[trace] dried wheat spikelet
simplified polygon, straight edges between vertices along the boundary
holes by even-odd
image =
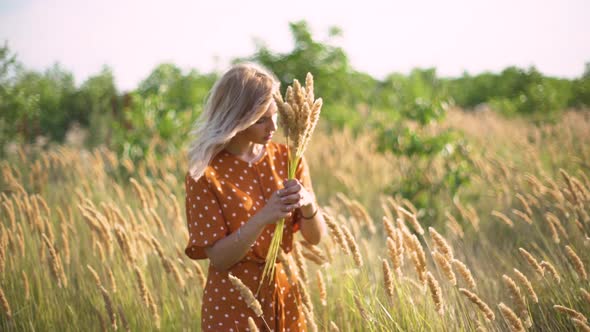
[[[439,315],[443,315],[444,311],[442,295],[442,291],[440,287],[438,282],[431,273],[429,270],[426,274],[426,279],[431,295],[433,301],[435,306],[435,309]]]
[[[458,272],[459,274],[467,284],[470,289],[475,289],[476,287],[476,283],[471,272],[467,266],[462,262],[454,258],[451,262],[453,266]]]
[[[294,179],[296,170],[318,122],[323,102],[321,98],[315,100],[313,76],[309,72],[306,77],[306,84],[305,88],[301,87],[299,81],[295,79],[292,86],[288,86],[285,101],[279,92],[272,94],[278,110],[279,116],[279,123],[284,131],[289,151],[288,174],[288,179]],[[282,219],[276,224],[275,229],[267,255],[258,291],[267,278],[270,283],[275,270],[275,264],[282,240],[284,224],[284,219]]]
[[[502,315],[505,319],[507,322],[509,327],[512,332],[524,332],[525,330],[524,326],[522,322],[518,316],[507,306],[503,303],[502,302],[498,305],[499,307]]]
[[[531,327],[532,323],[529,316],[525,300],[520,291],[520,288],[516,284],[513,279],[506,275],[502,276],[504,283],[508,289],[513,302],[520,317],[523,320],[526,327]]]
[[[585,280],[587,279],[587,274],[585,268],[585,267],[582,261],[573,249],[568,245],[565,246],[566,249],[566,253],[570,262],[574,267],[580,279]]]
[[[253,318],[249,316],[248,319],[248,325],[250,332],[259,332],[259,330]]]
[[[524,287],[526,289],[527,293],[532,300],[536,303],[540,302],[539,301],[538,297],[532,285],[532,284],[526,276],[521,272],[518,269],[514,268],[514,271],[516,276],[519,281]]]
[[[522,255],[529,264],[533,269],[535,271],[542,277],[544,275],[544,271],[542,267],[534,257],[526,250],[522,248],[519,248],[519,250]]]
[[[454,272],[453,271],[451,264],[447,259],[446,256],[437,251],[434,251],[431,253],[435,261],[438,266],[442,271],[445,276],[454,287],[457,283],[456,277]]]
[[[8,321],[12,320],[12,311],[10,305],[4,292],[2,288],[0,286],[0,303],[1,303],[6,316]]]
[[[475,304],[484,315],[488,321],[492,321],[495,320],[495,315],[491,308],[474,293],[469,291],[469,290],[463,288],[459,288],[459,291],[468,298],[471,302]]]
[[[421,235],[425,234],[424,233],[424,230],[420,224],[417,219],[416,213],[411,212],[407,210],[400,206],[397,207],[398,211],[404,216],[404,220],[408,221],[412,226],[416,232],[417,233]]]
[[[263,313],[262,308],[259,302],[255,297],[251,290],[238,278],[230,274],[228,276],[232,284],[237,288],[244,300],[248,307],[253,310],[257,317],[261,317]]]
[[[355,264],[359,267],[363,266],[363,260],[357,243],[350,231],[346,226],[342,225],[341,228],[351,253],[352,253]]]
[[[443,254],[448,261],[451,261],[453,258],[453,254],[451,246],[448,243],[444,238],[444,237],[437,232],[433,227],[429,227],[429,232],[431,236],[432,239],[436,245],[437,249]]]
[[[570,318],[574,318],[580,320],[584,322],[587,322],[587,318],[581,313],[576,310],[560,305],[554,305],[553,308],[560,312],[567,314]]]
[[[514,224],[510,218],[509,218],[504,214],[498,211],[494,210],[491,214],[496,217],[498,218],[504,223],[510,227],[514,227]]]
[[[382,262],[383,271],[384,275],[384,283],[386,291],[390,299],[393,299],[394,295],[394,286],[392,273],[388,263],[386,259],[383,259]]]
[[[573,323],[578,327],[580,331],[586,332],[590,332],[590,324],[589,326],[586,322],[576,318],[571,318]]]
[[[560,283],[561,282],[561,278],[555,267],[550,263],[546,261],[542,261],[540,264],[544,270],[548,271],[551,276],[555,279],[557,283]]]

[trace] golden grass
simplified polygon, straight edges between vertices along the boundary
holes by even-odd
[[[467,146],[463,147],[472,170],[469,181],[452,197],[445,195],[447,188],[435,194],[430,192],[448,171],[443,157],[435,156],[426,164],[416,158],[376,152],[375,135],[350,131],[316,132],[306,154],[317,194],[330,232],[317,247],[297,240],[303,257],[323,264],[305,264],[300,273],[289,274],[290,282],[298,283],[308,314],[319,330],[456,331],[484,330],[497,331],[518,328],[506,318],[487,321],[492,316],[476,303],[472,294],[494,306],[498,303],[512,304],[510,287],[500,282],[503,274],[513,278],[527,307],[533,330],[567,331],[576,328],[583,330],[588,323],[580,316],[553,309],[555,302],[586,315],[588,305],[586,266],[589,259],[590,231],[590,183],[585,165],[590,158],[590,148],[580,142],[589,140],[590,119],[569,114],[561,122],[536,127],[522,122],[520,126],[483,114],[478,115],[453,113],[448,116],[454,128],[465,128]],[[0,162],[0,257],[3,263],[1,288],[13,319],[8,320],[3,308],[0,331],[102,328],[113,329],[113,318],[119,330],[198,330],[208,262],[188,260],[182,249],[189,237],[184,222],[183,199],[184,162],[181,155],[164,156],[160,161],[150,157],[133,163],[101,147],[90,151],[64,146],[52,146],[43,151],[23,144],[15,154]],[[413,177],[430,186],[416,197],[402,196],[400,188]],[[501,227],[491,211],[500,211],[513,222],[513,227]],[[451,265],[458,287],[447,280],[442,255]],[[452,260],[447,257],[431,228],[445,241]],[[111,315],[102,291],[94,286],[99,281],[111,300]],[[299,279],[301,273],[315,277],[306,284]],[[421,234],[412,221],[416,221],[429,235]],[[498,307],[490,311],[497,316],[505,311]],[[294,252],[279,261],[293,261]],[[556,245],[551,225],[561,241]],[[35,305],[43,306],[44,311],[31,311]],[[60,280],[62,269],[69,286]],[[87,266],[95,267],[96,279]],[[440,307],[433,294],[440,294]],[[436,277],[439,289],[431,286]],[[433,133],[442,127],[433,124]]]
[[[229,278],[234,287],[238,290],[243,298],[243,300],[247,305],[251,309],[252,309],[254,313],[257,317],[261,317],[263,312],[260,304],[250,289],[238,278],[230,274]]]
[[[478,308],[484,315],[488,321],[492,321],[495,320],[495,315],[494,313],[489,306],[474,293],[464,288],[459,288],[459,291],[468,298],[471,302],[475,304]]]

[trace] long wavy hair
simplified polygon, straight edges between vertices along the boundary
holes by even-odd
[[[192,139],[188,153],[189,171],[191,176],[196,179],[201,177],[214,156],[222,150],[236,134],[248,128],[264,114],[269,105],[273,101],[272,94],[278,90],[280,84],[277,78],[268,70],[258,65],[251,63],[242,63],[233,66],[216,82],[211,90],[203,111],[195,123],[190,133]]]

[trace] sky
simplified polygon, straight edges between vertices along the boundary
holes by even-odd
[[[581,76],[586,62],[590,62],[590,0],[503,0],[387,1],[365,0],[361,1],[303,0],[284,2],[273,0],[232,1],[222,0],[168,0],[164,1],[136,0],[0,0],[0,44],[5,42],[27,69],[44,70],[57,63],[73,73],[78,84],[108,65],[113,71],[119,90],[133,90],[159,63],[170,62],[187,71],[193,68],[201,72],[224,71],[232,58],[253,55],[256,40],[262,40],[274,52],[288,52],[294,47],[288,23],[306,19],[315,39],[322,41],[328,40],[328,29],[335,25],[344,33],[330,42],[344,49],[353,67],[380,79],[393,72],[407,73],[413,68],[435,67],[440,76],[455,77],[466,71],[473,75],[486,71],[498,72],[509,66],[527,68],[534,65],[545,75],[570,78]]]

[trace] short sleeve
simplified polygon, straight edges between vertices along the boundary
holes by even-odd
[[[187,173],[185,182],[186,192],[186,211],[187,223],[189,234],[189,241],[185,251],[186,255],[193,259],[203,259],[208,258],[205,252],[205,248],[210,246],[227,235],[228,231],[219,203],[215,195],[212,191],[204,174],[196,181]]]
[[[315,202],[315,193],[314,193],[311,179],[309,171],[309,168],[305,159],[305,157],[302,157],[297,167],[295,174],[296,179],[298,179],[303,186],[313,195],[313,199]],[[300,224],[302,218],[300,212],[299,212],[294,215],[293,226],[293,231],[295,232],[299,230]]]

